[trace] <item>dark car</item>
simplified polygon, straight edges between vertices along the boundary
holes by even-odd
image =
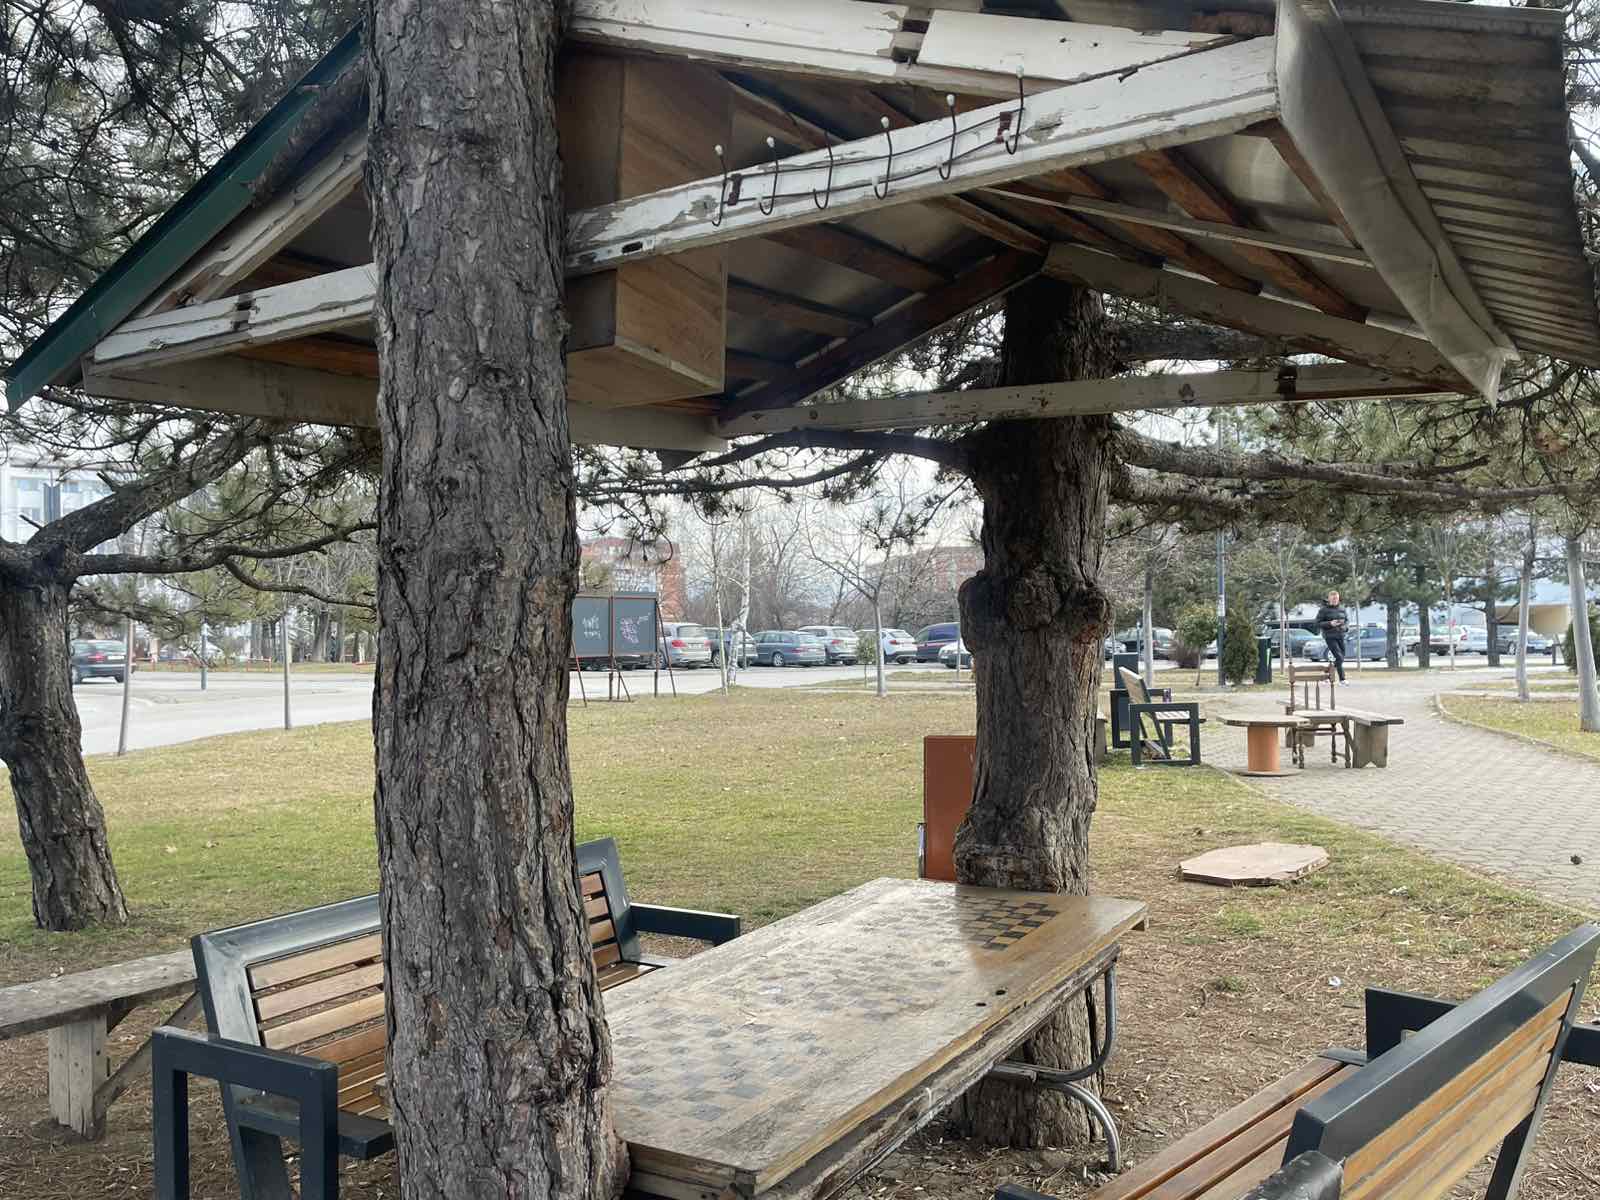
[[[1363,626],[1360,631],[1359,648],[1355,630],[1348,631],[1345,641],[1347,659],[1351,661],[1384,661],[1387,656],[1387,632],[1382,626]],[[1326,641],[1321,637],[1312,637],[1304,643],[1303,650],[1304,656],[1311,661],[1324,661],[1328,656]]]
[[[827,664],[827,655],[823,642],[814,635],[796,631],[762,631],[756,637],[756,664],[780,667],[792,665],[809,666]]]
[[[120,683],[124,680],[126,669],[126,646],[122,641],[74,641],[71,645],[71,681],[74,686],[89,679],[109,677]]]
[[[916,635],[917,648],[916,655],[916,662],[939,662],[939,653],[943,647],[959,640],[959,625],[954,621],[927,626]]]
[[[1280,656],[1283,637],[1287,636],[1288,648],[1288,655],[1291,659],[1303,656],[1307,643],[1318,638],[1318,634],[1311,630],[1296,626],[1289,627],[1285,634],[1279,627],[1270,626],[1263,629],[1261,635],[1269,638],[1271,642],[1271,655],[1275,658]]]
[[[754,638],[743,630],[730,627],[723,629],[707,626],[704,633],[710,642],[713,666],[720,666],[724,654],[731,652],[730,661],[739,666],[747,666],[754,662],[756,653],[756,643]]]
[[[1502,654],[1515,654],[1519,629],[1515,626],[1500,625],[1497,631],[1497,637],[1499,648]],[[1527,640],[1527,653],[1532,654],[1550,654],[1554,643],[1548,638],[1529,629]]]
[[[1152,652],[1154,657],[1166,659],[1172,656],[1175,635],[1173,630],[1161,627],[1154,627],[1152,631]],[[1123,631],[1113,636],[1121,652],[1134,653],[1142,653],[1144,646],[1142,628],[1134,627]]]

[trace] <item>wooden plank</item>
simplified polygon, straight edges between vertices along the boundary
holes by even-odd
[[[598,981],[602,991],[629,982],[654,969],[643,964],[627,962],[616,962],[598,973]]]
[[[1347,27],[1365,62],[1390,58],[1450,63],[1463,69],[1475,66],[1559,68],[1560,63],[1559,42],[1508,35],[1485,37],[1478,33],[1375,26],[1353,21],[1347,18]]]
[[[136,1050],[96,1089],[94,1097],[94,1117],[97,1122],[102,1121],[111,1104],[135,1084],[148,1079],[153,1043],[147,1036]],[[167,1026],[184,1027],[202,1013],[202,1000],[198,994],[192,994],[161,1024]]]
[[[52,978],[17,984],[0,989],[0,1040],[23,1036],[108,1013],[111,1008],[137,1005],[193,992],[195,976],[192,954],[187,949]]]
[[[945,287],[911,301],[881,318],[869,331],[827,349],[797,366],[787,382],[763,389],[750,398],[741,397],[723,409],[725,418],[766,408],[780,408],[799,402],[968,312],[1000,296],[1038,273],[1041,259],[1008,250],[972,268]]]
[[[260,1030],[263,1045],[277,1049],[294,1047],[332,1033],[350,1029],[384,1015],[384,994],[380,991],[375,994],[293,1021]]]
[[[603,968],[620,961],[620,949],[614,941],[609,944],[595,948],[593,952],[593,961],[597,970]]]
[[[615,1065],[613,1107],[617,1129],[642,1169],[678,1177],[675,1162],[732,1170],[740,1191],[759,1192],[771,1187],[899,1099],[922,1094],[923,1082],[976,1046],[1009,1017],[1109,948],[1144,917],[1144,906],[1134,902],[953,887],[928,881],[878,880],[612,992],[606,998]],[[691,1072],[716,1096],[713,1113],[696,1103],[667,1101]]]
[[[253,992],[318,975],[323,972],[382,957],[381,935],[375,933],[338,942],[310,951],[255,964],[247,969]]]
[[[730,438],[810,428],[864,430],[913,428],[999,419],[1044,419],[1058,416],[1356,399],[1391,398],[1429,399],[1452,395],[1391,373],[1341,365],[1302,365],[1288,382],[1279,371],[1226,371],[1160,374],[1033,385],[891,395],[752,413],[719,422],[718,431]]]
[[[1135,1200],[1210,1154],[1238,1134],[1285,1110],[1294,1111],[1313,1090],[1339,1078],[1351,1068],[1329,1059],[1316,1058],[1245,1099],[1194,1131],[1123,1173],[1096,1194],[1094,1200]]]
[[[603,875],[598,872],[582,875],[580,882],[582,895],[586,897],[601,895],[604,890]]]
[[[584,903],[584,910],[586,917],[592,920],[609,916],[610,909],[605,899],[602,897],[597,899],[586,899]]]
[[[1189,215],[1210,222],[1243,228],[1251,224],[1242,210],[1226,196],[1191,162],[1177,150],[1156,150],[1134,155],[1132,159],[1161,190]],[[1237,253],[1258,267],[1278,286],[1332,315],[1358,323],[1366,318],[1366,310],[1352,302],[1296,259],[1279,251],[1248,244],[1236,245]]]
[[[846,337],[870,328],[870,321],[833,308],[731,279],[727,291],[728,308],[733,312],[835,337]]]
[[[95,1093],[110,1075],[105,1046],[107,1027],[106,1017],[102,1014],[50,1028],[48,1035],[48,1053],[49,1107],[54,1121],[87,1139],[99,1136],[101,1124],[95,1108]]]
[[[911,292],[925,292],[948,282],[950,277],[947,273],[883,243],[836,225],[817,225],[779,231],[765,239]]]
[[[342,1064],[360,1059],[375,1052],[381,1053],[387,1045],[387,1030],[385,1025],[379,1024],[372,1027],[302,1052],[313,1057]]]
[[[1159,272],[1076,247],[1055,246],[1047,259],[1045,273],[1076,281],[1090,287],[1156,303],[1210,322],[1265,336],[1432,385],[1443,391],[1459,391],[1467,385],[1433,346],[1423,340],[1371,325],[1359,324],[1267,298],[1245,294],[1167,272]]]
[[[726,353],[726,373],[730,376],[741,379],[777,382],[788,378],[794,370],[793,364],[780,360],[742,351],[730,350]]]
[[[326,976],[311,982],[273,992],[257,995],[255,1001],[259,1021],[268,1021],[382,984],[384,980],[384,966],[381,961],[368,965]]]
[[[615,940],[616,936],[614,924],[609,920],[591,921],[589,928],[590,943],[597,945]]]
[[[1048,251],[1049,243],[1047,239],[1012,220],[965,197],[948,197],[933,201],[932,206],[950,214],[969,228],[1008,248],[1028,254],[1042,256]]]

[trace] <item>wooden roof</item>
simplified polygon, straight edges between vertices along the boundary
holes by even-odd
[[[1431,3],[1230,2],[1221,16],[1198,4],[1058,0],[1059,19],[833,0],[792,0],[778,24],[764,0],[579,0],[570,40],[586,51],[649,58],[716,79],[732,104],[725,174],[571,214],[569,267],[575,276],[711,245],[725,247],[727,290],[723,385],[704,394],[620,409],[574,410],[574,438],[696,451],[762,427],[760,414],[794,409],[839,380],[1044,271],[1362,365],[1420,391],[1494,390],[1502,364],[1522,350],[1600,366],[1600,327],[1572,195],[1563,94],[1561,13]],[[295,94],[52,329],[7,374],[13,404],[54,381],[119,395],[341,423],[372,423],[377,360],[371,333],[370,218],[360,183],[365,117],[320,114]],[[248,190],[311,120],[327,129],[267,196]],[[360,56],[352,36],[316,72],[334,79]],[[1151,30],[1183,12],[1189,28]]]

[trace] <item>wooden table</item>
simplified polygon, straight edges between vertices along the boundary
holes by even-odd
[[[692,1200],[728,1195],[808,1200],[833,1194],[904,1140],[1015,1048],[1062,1003],[1103,973],[1124,933],[1145,921],[1147,907],[1137,901],[970,888],[929,880],[880,879],[607,994],[606,1005],[614,1049],[613,1114],[633,1158],[633,1192]]]
[[[1284,776],[1292,773],[1281,768],[1277,730],[1282,729],[1297,731],[1310,727],[1300,715],[1281,715],[1270,713],[1239,713],[1222,717],[1223,723],[1229,726],[1247,728],[1247,766],[1240,774],[1250,776]],[[1296,762],[1303,762],[1300,749],[1296,746]]]

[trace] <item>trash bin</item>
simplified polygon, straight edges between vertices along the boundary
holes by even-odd
[[[1141,654],[1130,652],[1119,652],[1112,655],[1112,688],[1110,694],[1111,713],[1110,724],[1110,740],[1112,749],[1126,749],[1130,744],[1127,735],[1129,720],[1127,708],[1129,702],[1127,690],[1122,686],[1121,670],[1126,670],[1135,675],[1141,674]]]
[[[1257,640],[1258,646],[1258,658],[1255,679],[1256,684],[1270,684],[1273,680],[1271,661],[1272,645],[1272,639],[1268,636],[1259,636]]]

